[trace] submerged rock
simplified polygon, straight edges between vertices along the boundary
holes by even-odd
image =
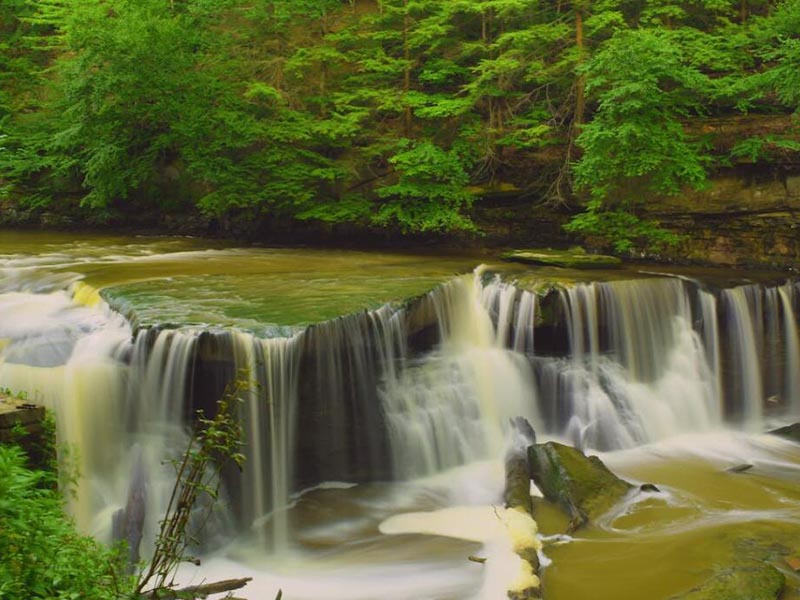
[[[682,595],[674,597],[674,600],[775,600],[780,597],[785,584],[785,579],[782,573],[770,564],[762,562],[753,561],[739,564],[720,570],[705,582],[699,586]]]
[[[733,473],[742,473],[747,471],[751,469],[754,465],[747,463],[736,465],[732,467],[725,469],[726,472]]]
[[[522,249],[509,251],[502,254],[500,258],[504,260],[529,264],[544,265],[578,269],[592,269],[615,268],[622,265],[621,259],[613,256],[593,254],[588,254],[582,249],[559,250],[543,249]]]
[[[546,499],[557,504],[568,513],[571,519],[569,531],[573,531],[604,513],[630,491],[633,486],[612,473],[597,456],[588,457],[582,452],[572,447],[553,442],[532,445],[527,449],[532,478]]]
[[[649,492],[658,493],[661,491],[655,484],[649,483],[644,483],[639,486],[640,491],[645,492]]]

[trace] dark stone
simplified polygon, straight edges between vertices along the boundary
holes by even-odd
[[[741,464],[726,469],[726,472],[733,473],[741,473],[747,471],[753,467],[754,465],[745,463]]]
[[[617,477],[595,456],[588,457],[580,451],[572,447],[553,442],[532,445],[527,449],[532,478],[547,500],[559,505],[572,519],[569,530],[574,531],[605,512],[632,489],[631,484]]]
[[[800,423],[795,423],[793,424],[775,429],[768,432],[769,434],[778,436],[800,444]]]
[[[512,430],[523,437],[528,444],[536,444],[536,435],[535,431],[528,420],[521,416],[517,416],[509,420]]]
[[[645,492],[653,492],[657,493],[661,491],[660,490],[655,484],[650,483],[647,483],[640,485],[640,491]]]

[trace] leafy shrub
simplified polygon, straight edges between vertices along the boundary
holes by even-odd
[[[615,251],[619,253],[631,253],[637,251],[657,252],[671,246],[677,245],[681,240],[680,236],[663,228],[654,220],[641,219],[635,215],[622,209],[604,210],[601,201],[594,200],[589,203],[586,211],[572,218],[564,227],[566,231],[597,238],[602,242],[612,245]]]
[[[106,600],[126,595],[119,587],[125,583],[115,579],[116,553],[103,547],[90,537],[79,534],[72,523],[64,514],[62,496],[51,484],[52,476],[42,471],[27,469],[25,453],[18,446],[0,446],[0,558],[0,599],[28,599],[43,598],[65,600],[77,599]]]

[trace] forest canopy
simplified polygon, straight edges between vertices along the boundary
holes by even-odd
[[[793,133],[742,138],[730,152],[715,152],[701,128],[688,126],[694,119],[745,114],[795,114],[800,98],[800,0],[377,0],[4,0],[0,12],[0,202],[26,214],[50,210],[72,211],[98,224],[135,212],[201,212],[210,218],[276,216],[387,227],[406,232],[475,230],[469,211],[483,189],[512,180],[539,200],[587,209],[569,224],[571,231],[607,234],[622,251],[630,247],[625,231],[669,243],[661,231],[635,216],[649,196],[705,187],[710,170],[737,160],[761,160],[773,152],[800,149]]]

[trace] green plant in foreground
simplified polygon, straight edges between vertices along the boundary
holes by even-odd
[[[31,469],[25,452],[17,445],[0,445],[0,600],[56,599],[119,600],[125,599],[194,598],[229,590],[231,583],[241,587],[247,580],[210,584],[207,588],[220,588],[213,592],[174,589],[173,577],[179,564],[187,560],[187,548],[198,541],[197,537],[218,496],[220,471],[229,460],[240,467],[244,459],[240,453],[241,427],[236,417],[233,403],[238,399],[244,383],[237,380],[217,405],[216,415],[209,419],[199,414],[194,435],[183,457],[177,463],[176,482],[157,538],[154,556],[138,578],[125,576],[125,547],[106,548],[91,537],[79,534],[63,510],[64,499],[56,484],[57,474],[52,456],[41,449],[46,470]],[[54,424],[51,413],[45,425],[52,431]]]
[[[61,494],[51,485],[52,477],[42,471],[27,468],[25,453],[16,445],[0,445],[0,558],[0,598],[17,599],[43,598],[65,600],[77,599],[100,600],[125,597],[132,586],[130,582],[116,578],[119,554],[102,546],[90,537],[78,534],[73,523],[63,514],[63,500]]]

